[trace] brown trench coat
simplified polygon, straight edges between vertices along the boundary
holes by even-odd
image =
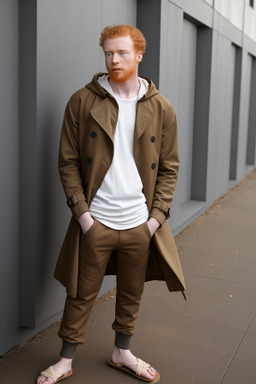
[[[59,172],[68,203],[73,214],[62,247],[56,267],[54,275],[66,288],[68,295],[75,297],[77,293],[77,286],[79,270],[79,251],[81,230],[77,219],[80,215],[89,210],[90,203],[95,195],[111,163],[113,154],[113,141],[118,113],[118,107],[116,101],[98,84],[97,77],[103,74],[97,74],[88,85],[74,94],[68,102],[65,112],[60,143],[59,162]],[[176,184],[179,166],[176,115],[172,106],[156,89],[153,83],[148,79],[149,89],[146,95],[138,102],[134,138],[134,157],[143,185],[143,189],[151,218],[155,217],[161,224],[151,240],[151,250],[147,273],[146,280],[165,280],[170,291],[184,291],[185,285],[179,258],[167,219]],[[115,254],[110,259],[106,274],[115,274]]]

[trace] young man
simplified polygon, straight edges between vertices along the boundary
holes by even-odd
[[[59,170],[68,205],[72,212],[72,218],[63,245],[55,271],[55,277],[67,288],[67,297],[62,321],[59,333],[63,343],[59,361],[41,374],[37,380],[38,384],[51,384],[66,378],[72,374],[72,360],[78,345],[84,342],[85,330],[92,306],[100,288],[105,274],[117,274],[117,287],[115,320],[112,327],[115,332],[115,346],[109,363],[112,367],[124,370],[142,380],[155,383],[160,379],[158,372],[149,365],[134,356],[130,350],[131,337],[135,332],[135,327],[145,280],[166,280],[169,290],[183,291],[185,285],[177,253],[167,221],[179,170],[176,117],[172,106],[156,89],[151,80],[138,76],[138,67],[145,51],[145,38],[139,30],[132,26],[122,25],[112,27],[106,27],[101,34],[100,44],[103,48],[108,73],[95,75],[92,82],[72,96],[66,108],[60,144]]]

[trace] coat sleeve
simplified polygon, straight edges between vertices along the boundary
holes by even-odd
[[[80,100],[79,96],[75,94],[71,98],[66,106],[63,123],[60,141],[59,156],[59,172],[63,188],[67,199],[67,203],[70,208],[75,219],[76,219],[89,209],[85,198],[81,172],[81,162],[79,150],[79,118]]]
[[[178,176],[179,164],[178,141],[177,123],[176,116],[173,106],[167,100],[163,110],[162,136],[161,141],[161,148],[160,152],[157,177],[156,180],[154,196],[150,216],[155,218],[160,222],[161,226],[170,215],[170,208],[173,198]]]

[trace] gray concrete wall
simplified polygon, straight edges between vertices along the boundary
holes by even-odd
[[[127,0],[91,1],[75,0],[69,1],[25,0],[21,2],[9,0],[1,4],[0,20],[1,36],[1,90],[1,114],[2,118],[1,143],[1,169],[2,177],[1,190],[2,212],[4,220],[1,225],[1,255],[0,259],[1,283],[0,297],[2,306],[1,317],[0,354],[23,342],[39,331],[52,323],[61,316],[65,295],[64,288],[53,279],[53,272],[60,248],[70,217],[70,213],[65,201],[57,170],[57,162],[59,139],[65,105],[72,93],[86,84],[95,72],[106,70],[102,50],[98,44],[100,33],[105,25],[124,23],[136,25],[136,1]],[[101,292],[105,291],[113,287],[115,283],[113,278],[107,278]]]
[[[255,156],[255,152],[249,148],[248,143],[252,141],[255,148],[255,131],[248,118],[255,123],[255,115],[248,110],[254,89],[250,84],[254,81],[251,73],[255,44],[253,32],[256,24],[256,12],[244,0],[214,2],[206,1],[172,0],[161,0],[160,35],[160,69],[158,77],[160,91],[173,102],[177,113],[179,131],[180,153],[180,174],[171,213],[170,224],[175,234],[196,218],[210,205],[255,166],[255,161],[249,164],[247,152],[251,154],[252,160]],[[160,3],[152,1],[151,11],[147,6],[147,16],[149,20],[154,18],[153,6]],[[252,25],[244,27],[249,13]],[[142,69],[147,71],[147,63],[145,58]],[[148,28],[158,28],[148,21]],[[140,0],[141,6],[146,6],[146,1]],[[254,139],[248,141],[248,134]]]
[[[0,188],[1,212],[0,267],[0,301],[1,305],[0,318],[0,353],[5,351],[12,347],[16,341],[13,338],[13,331],[17,329],[18,323],[18,264],[19,260],[18,256],[19,216],[19,177],[18,173],[19,155],[18,140],[19,142],[18,117],[18,0],[6,0],[1,2],[0,23],[0,50],[1,54],[0,75],[0,82],[1,86],[0,99],[1,129],[0,152],[1,179]]]
[[[60,317],[65,295],[64,289],[53,278],[53,271],[70,216],[57,172],[57,162],[59,138],[65,105],[72,93],[89,81],[94,73],[105,69],[104,60],[98,41],[100,32],[105,25],[125,23],[135,25],[142,29],[147,39],[148,47],[139,72],[152,78],[163,94],[172,101],[177,113],[179,132],[181,166],[177,189],[171,212],[170,224],[175,235],[197,217],[210,205],[255,166],[255,114],[253,101],[255,97],[256,10],[251,8],[246,0],[172,0],[22,0],[3,0],[0,6],[1,56],[1,110],[2,124],[0,150],[2,180],[0,188],[2,207],[0,269],[0,285],[1,315],[0,354],[21,343]],[[113,287],[115,283],[114,278],[105,279],[101,293]]]

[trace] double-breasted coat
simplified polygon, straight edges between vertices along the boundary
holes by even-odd
[[[72,297],[76,297],[79,271],[79,255],[81,231],[77,218],[82,214],[89,210],[90,204],[103,180],[112,160],[114,148],[114,136],[118,115],[118,106],[114,98],[97,83],[97,78],[104,74],[98,74],[93,77],[93,81],[74,94],[70,99],[66,107],[61,135],[59,157],[59,170],[68,205],[73,213],[58,259],[54,275],[66,288],[67,294]],[[150,217],[155,217],[161,224],[151,239],[150,256],[145,280],[165,280],[170,291],[184,291],[185,284],[178,254],[167,219],[172,201],[177,180],[179,163],[176,115],[171,103],[159,93],[151,80],[146,78],[149,84],[149,88],[146,94],[138,101],[134,134],[134,157],[142,182]],[[115,253],[110,260],[105,274],[115,274]]]

